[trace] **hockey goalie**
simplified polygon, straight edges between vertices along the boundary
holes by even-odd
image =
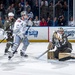
[[[51,50],[55,48],[56,45],[56,50],[54,52],[54,56],[56,59],[63,60],[73,59],[75,58],[70,56],[72,55],[70,55],[72,51],[72,45],[68,40],[68,38],[67,37],[71,34],[67,35],[66,35],[63,28],[59,28],[58,30],[53,33],[52,40],[50,43],[49,41],[48,50]],[[62,54],[63,52],[63,58],[60,58],[59,53],[61,53]],[[65,56],[66,53],[68,53],[66,57]]]

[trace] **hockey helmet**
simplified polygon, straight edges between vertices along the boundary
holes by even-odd
[[[64,32],[64,29],[62,28],[58,28],[59,33],[60,32]]]
[[[11,12],[8,13],[8,18],[9,16],[13,16],[15,15]]]

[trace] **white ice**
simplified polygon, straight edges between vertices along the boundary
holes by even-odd
[[[6,43],[0,43],[0,75],[75,75],[75,60],[73,59],[66,61],[51,60],[48,60],[47,58],[47,54],[43,55],[40,59],[35,59],[35,57],[39,56],[41,54],[45,51],[47,50],[48,43],[30,43],[30,45],[28,47],[26,52],[29,56],[30,57],[26,58],[21,57],[19,53],[20,53],[20,50],[22,46],[22,43],[18,49],[18,53],[16,54],[15,55],[11,60],[8,60],[8,56],[6,55],[4,55],[4,51]],[[73,43],[72,42],[73,49],[73,53],[75,52],[74,47],[75,49],[75,44]],[[11,49],[12,48],[8,49],[11,50]]]

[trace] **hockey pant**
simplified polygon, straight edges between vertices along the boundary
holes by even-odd
[[[23,39],[16,35],[15,37],[14,35],[14,43],[12,48],[12,52],[15,52],[19,46],[22,41],[23,45],[21,52],[22,51],[24,54],[29,44],[28,38],[27,37],[23,38]]]

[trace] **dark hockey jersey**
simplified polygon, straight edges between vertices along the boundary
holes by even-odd
[[[62,50],[60,49],[64,50],[63,49],[68,47],[72,49],[72,47],[69,41],[68,40],[67,35],[63,34],[62,33],[62,38],[59,37],[57,33],[58,32],[54,32],[52,39],[52,42],[57,48],[58,49]]]

